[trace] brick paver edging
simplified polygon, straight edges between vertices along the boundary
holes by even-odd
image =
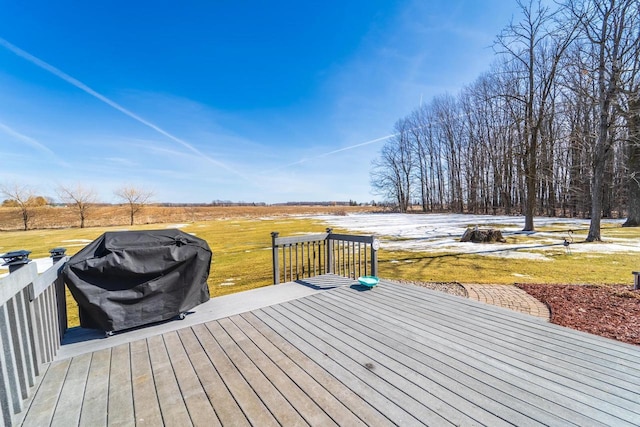
[[[503,307],[542,318],[549,322],[550,319],[550,313],[547,306],[524,291],[512,285],[494,285],[472,284],[462,284],[467,291],[469,298],[482,302]]]

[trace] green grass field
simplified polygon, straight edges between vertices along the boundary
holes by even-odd
[[[412,252],[404,250],[385,250],[384,245],[379,254],[379,276],[387,278],[420,281],[509,284],[519,282],[546,283],[612,284],[632,284],[631,272],[640,268],[637,255],[621,253],[608,254],[596,252],[569,255],[561,245],[545,252],[546,260],[519,259],[507,259],[497,256],[444,252]],[[271,231],[279,231],[281,236],[323,232],[327,225],[318,220],[293,217],[280,217],[271,219],[248,218],[211,220],[186,224],[181,230],[205,239],[214,253],[208,284],[213,297],[272,284],[271,247]],[[137,230],[167,228],[167,224],[153,224],[144,226],[79,228],[0,232],[0,253],[21,249],[32,250],[31,258],[47,257],[50,249],[61,246],[67,248],[67,255],[72,255],[106,231],[133,229]],[[607,236],[612,239],[640,239],[640,229],[619,229],[607,230]],[[528,244],[537,242],[536,237],[519,235],[510,237],[508,243]],[[77,324],[77,313],[73,299],[69,296],[70,324]],[[334,232],[344,232],[348,231],[334,228]]]

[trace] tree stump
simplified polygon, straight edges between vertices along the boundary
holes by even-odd
[[[500,230],[494,229],[488,229],[468,228],[464,233],[459,242],[487,243],[493,243],[497,242],[506,243],[506,239],[502,235]]]

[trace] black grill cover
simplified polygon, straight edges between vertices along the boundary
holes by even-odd
[[[166,230],[106,232],[69,259],[63,271],[63,276],[79,307],[81,327],[117,331],[170,319],[210,299],[207,281],[210,269],[212,254],[206,241],[175,229]]]

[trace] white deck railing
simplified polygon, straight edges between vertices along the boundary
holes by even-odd
[[[59,273],[69,258],[53,252],[54,265],[39,276],[36,263],[22,263],[19,267],[10,265],[10,274],[0,280],[0,345],[2,349],[0,353],[0,425],[12,426],[16,413],[21,412],[32,388],[41,372],[43,365],[53,360],[60,346],[61,339],[67,327],[66,301],[64,283]]]

